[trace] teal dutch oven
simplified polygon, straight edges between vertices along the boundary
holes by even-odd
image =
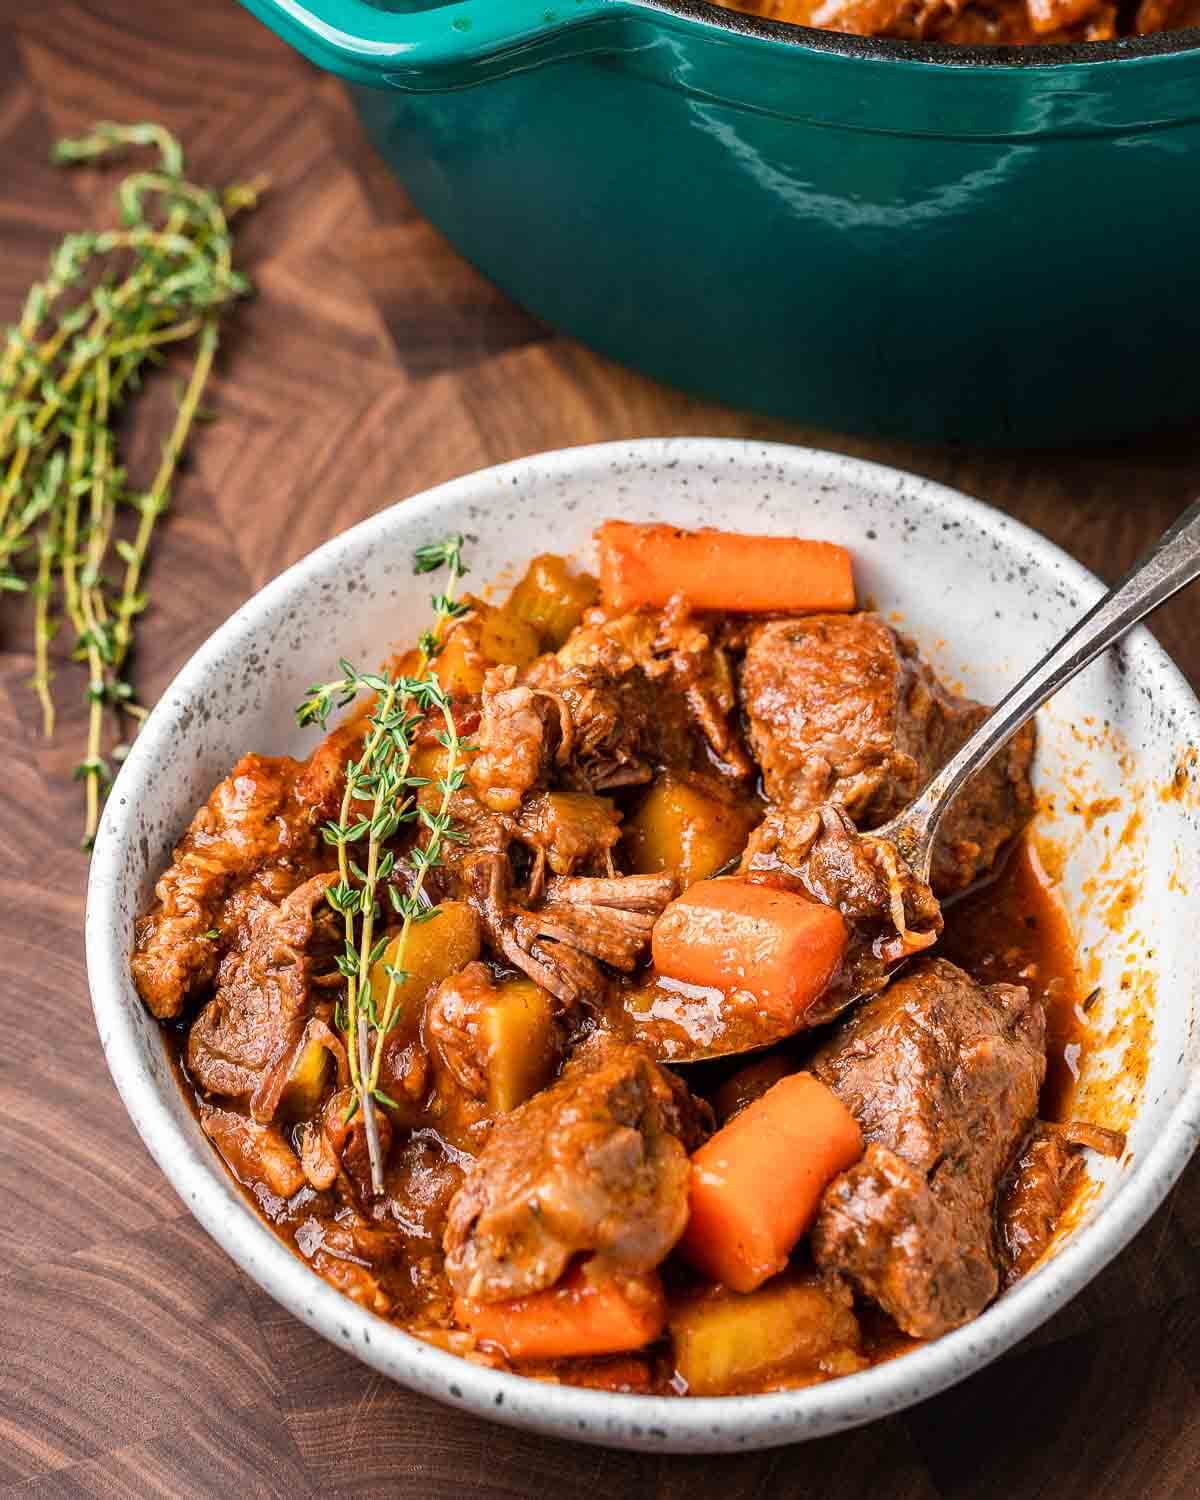
[[[1037,445],[1109,439],[1194,421],[1200,409],[1200,31],[1066,47],[966,49],[865,39],[773,24],[692,0],[453,0],[432,4],[338,0],[242,0],[310,59],[346,78],[366,129],[421,211],[479,268],[524,307],[609,356],[691,391],[810,424],[923,439]]]

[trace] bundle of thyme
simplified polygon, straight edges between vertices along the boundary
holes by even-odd
[[[35,665],[32,680],[47,737],[55,731],[50,644],[65,621],[72,632],[72,657],[86,664],[88,714],[87,751],[75,771],[86,787],[85,849],[91,846],[110,772],[104,753],[104,712],[112,711],[117,731],[144,716],[126,676],[137,620],[147,605],[143,576],[156,521],[166,512],[181,454],[201,411],[201,400],[217,351],[219,318],[251,287],[232,265],[231,217],[255,204],[265,182],[260,180],[215,191],[186,180],[180,143],[160,125],[100,123],[86,137],[57,143],[52,159],[60,164],[91,163],[130,147],[157,147],[158,167],[128,175],[117,188],[120,229],[67,235],[51,257],[46,278],[32,287],[0,353],[0,590],[23,594],[32,600]],[[146,490],[132,488],[116,452],[115,423],[121,407],[169,345],[191,345],[192,364],[156,472]],[[137,513],[127,536],[118,535],[123,514]]]
[[[313,721],[325,728],[331,710],[347,706],[361,692],[374,693],[360,758],[348,765],[339,819],[322,827],[323,838],[338,850],[338,880],[325,891],[328,903],[343,919],[344,945],[335,962],[347,985],[346,1001],[335,1020],[346,1036],[354,1098],[346,1115],[347,1122],[361,1108],[375,1194],[383,1193],[383,1163],[375,1104],[396,1107],[379,1085],[385,1041],[400,1019],[396,992],[409,976],[402,966],[411,927],[439,914],[424,892],[427,873],[441,864],[444,843],[466,841],[450,815],[451,798],[465,783],[464,753],[473,748],[460,739],[450,700],[431,668],[443,647],[446,625],[469,609],[454,597],[458,583],[467,571],[462,559],[462,535],[417,550],[413,566],[418,575],[448,568],[446,590],[433,598],[434,623],[421,637],[415,674],[361,673],[345,660],[339,661],[340,678],[312,686],[295,712],[301,726]],[[441,799],[436,814],[420,804],[417,793],[431,781],[411,772],[416,733],[430,716],[440,717],[443,725],[434,738],[446,752],[445,770],[435,783]],[[388,933],[375,937],[375,922],[384,914],[379,895],[381,884],[400,926],[383,996],[375,996],[371,974],[392,940]],[[412,845],[406,856],[406,889],[396,881],[396,850],[389,846],[399,831],[418,822],[426,828],[424,845]]]

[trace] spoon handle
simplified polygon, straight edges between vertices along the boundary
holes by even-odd
[[[982,767],[1032,716],[1038,708],[1122,635],[1200,574],[1200,499],[1194,501],[1119,583],[1102,599],[1015,685],[895,823],[895,837],[923,876],[927,875],[934,836],[943,813],[968,778]]]

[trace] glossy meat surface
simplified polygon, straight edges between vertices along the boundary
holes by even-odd
[[[935,1337],[974,1317],[994,1297],[999,1285],[998,1259],[993,1239],[993,1208],[998,1185],[1034,1118],[1045,1069],[1045,1016],[1024,988],[1006,985],[982,987],[945,960],[926,959],[853,1014],[811,1062],[812,1071],[835,1091],[860,1124],[868,1148],[862,1160],[829,1185],[812,1237],[813,1253],[819,1267],[844,1273],[913,1336]]]
[[[322,874],[307,881],[276,907],[259,901],[248,914],[246,940],[222,959],[214,998],[203,1008],[190,1029],[187,1051],[188,1069],[208,1094],[247,1102],[254,1120],[270,1121],[317,999],[312,989],[315,950],[323,950],[327,969],[336,938],[336,925],[323,897],[334,877]]]
[[[1040,1126],[1031,1133],[1005,1182],[998,1206],[997,1221],[1005,1287],[1029,1271],[1049,1246],[1065,1204],[1069,1202],[1084,1172],[1084,1161],[1056,1129]]]
[[[497,1122],[487,1144],[452,1203],[445,1238],[447,1276],[458,1294],[488,1302],[536,1292],[556,1282],[574,1254],[596,1252],[624,1272],[635,1273],[656,1267],[681,1236],[687,1220],[688,1151],[698,1144],[710,1116],[705,1106],[693,1100],[685,1086],[634,1047],[599,1032],[579,1048],[555,1084]]]
[[[151,1012],[160,1019],[180,1016],[191,998],[202,993],[216,978],[224,939],[237,920],[235,895],[261,872],[276,896],[301,883],[313,867],[317,844],[307,805],[296,795],[296,778],[303,768],[294,759],[245,754],[196,815],[155,888],[155,905],[137,923],[132,969],[138,990]]]
[[[739,680],[752,749],[760,765],[767,795],[779,807],[799,814],[829,801],[843,807],[860,830],[875,829],[901,812],[986,715],[985,707],[947,692],[912,643],[875,614],[853,614],[774,620],[751,628]],[[964,787],[943,824],[934,858],[932,887],[941,896],[962,888],[992,869],[998,851],[1019,831],[1034,810],[1029,776],[1034,740],[1032,727],[1021,733]]]

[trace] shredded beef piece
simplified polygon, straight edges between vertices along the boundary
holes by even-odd
[[[689,1154],[711,1123],[707,1106],[691,1097],[684,1085],[636,1047],[597,1032],[578,1049],[556,1083],[495,1123],[489,1140],[450,1206],[444,1242],[447,1276],[457,1294],[491,1302],[539,1291],[556,1283],[575,1254],[593,1251],[618,1270],[632,1275],[658,1266],[678,1240],[687,1222]]]
[[[567,876],[579,871],[614,874],[612,852],[621,837],[620,817],[611,800],[586,793],[561,791],[531,795],[525,799],[513,823],[514,837],[538,855],[539,867],[531,881],[532,894],[538,894],[544,876],[543,863],[554,875]]]
[[[742,873],[752,879],[804,889],[817,900],[838,910],[853,930],[870,943],[874,955],[889,966],[935,944],[943,925],[940,907],[929,886],[917,878],[891,842],[859,833],[845,811],[833,804],[827,804],[799,814],[771,806],[762,824],[752,833],[742,860]]]
[[[1048,1248],[1061,1214],[1076,1189],[1085,1170],[1082,1158],[1058,1132],[1038,1126],[1031,1134],[1002,1187],[997,1208],[998,1235],[1003,1267],[1002,1281],[1005,1288],[1026,1274]]]
[[[585,999],[598,1000],[606,984],[600,960],[628,973],[648,943],[655,920],[674,895],[674,880],[669,874],[637,875],[606,879],[556,878],[547,883],[541,904],[528,904],[512,890],[510,865],[504,855],[486,854],[466,863],[465,895],[479,914],[489,943],[527,976],[570,1008]]]
[[[862,1160],[829,1184],[812,1232],[812,1251],[818,1266],[847,1274],[862,1293],[875,1299],[906,1333],[933,1338],[975,1317],[997,1292],[999,1277],[992,1225],[997,1187],[1033,1119],[1045,1070],[1045,1020],[1042,1008],[1023,987],[999,984],[983,988],[945,960],[925,959],[854,1013],[810,1062],[811,1070],[837,1094],[861,1125],[867,1149]]]
[[[1117,1158],[1124,1154],[1126,1146],[1126,1136],[1124,1132],[1082,1121],[1075,1120],[1066,1123],[1044,1126],[1048,1130],[1054,1130],[1069,1144],[1076,1147],[1093,1150],[1100,1155]]]
[[[620,727],[619,716],[630,713],[650,721],[638,725],[640,740],[635,746],[626,738],[620,745],[626,756],[612,770],[624,779],[600,784],[592,777],[587,783],[593,791],[648,780],[644,770],[634,772],[639,762],[649,757],[656,764],[686,769],[693,760],[692,729],[700,737],[717,768],[729,776],[745,780],[754,770],[735,723],[736,691],[730,656],[703,618],[691,615],[684,600],[674,600],[663,612],[646,610],[608,619],[602,611],[592,611],[554,658],[544,658],[535,668],[552,679],[560,674],[575,722],[600,744],[610,743]]]
[[[453,796],[448,810],[455,827],[467,835],[462,842],[443,845],[443,870],[435,872],[448,889],[461,887],[464,869],[479,853],[502,854],[516,846],[528,850],[535,860],[529,879],[529,898],[539,898],[549,872],[556,875],[613,873],[612,852],[621,837],[621,816],[610,800],[587,793],[566,791],[534,792],[524,798],[516,815],[494,813],[482,805],[470,790],[464,789]],[[439,790],[423,788],[419,794],[419,802],[433,814],[442,798]]]
[[[1001,1258],[1003,1287],[1007,1288],[1030,1271],[1050,1246],[1061,1219],[1086,1174],[1082,1150],[1091,1148],[1103,1155],[1117,1157],[1125,1150],[1125,1134],[1079,1121],[1062,1124],[1038,1121],[1029,1135],[1000,1189],[996,1217]]]
[[[648,782],[659,764],[685,764],[689,758],[687,726],[682,700],[659,694],[637,665],[609,674],[600,668],[559,670],[548,665],[541,667],[542,679],[566,706],[574,730],[570,758],[561,768],[559,779],[563,785],[596,794]]]
[[[188,1070],[206,1093],[249,1102],[252,1118],[263,1123],[271,1119],[303,1040],[312,1009],[311,985],[315,953],[329,954],[338,943],[334,915],[324,904],[324,892],[335,876],[322,875],[311,878],[277,907],[258,902],[244,943],[222,959],[215,996],[193,1022],[187,1042]]]
[[[515,813],[526,793],[537,787],[545,787],[553,761],[569,759],[572,741],[571,717],[561,697],[517,682],[517,669],[512,666],[492,668],[485,677],[478,742],[479,752],[469,768],[468,779],[480,802],[492,812]]]
[[[317,841],[305,810],[293,795],[300,764],[293,760],[252,755],[242,757],[197,813],[155,888],[156,904],[136,922],[132,972],[139,992],[151,1013],[162,1020],[182,1015],[189,1001],[202,995],[214,981],[221,960],[225,902],[260,871],[267,871],[275,887],[299,885],[310,873]]]
[[[796,813],[829,801],[841,805],[860,830],[875,829],[899,813],[961,745],[989,710],[946,691],[911,643],[874,614],[838,614],[773,620],[751,628],[740,679],[750,738],[771,801]],[[932,887],[941,896],[962,888],[989,870],[998,852],[1030,818],[1035,803],[1029,777],[1035,737],[1030,724],[962,789],[944,820],[934,854]]]

